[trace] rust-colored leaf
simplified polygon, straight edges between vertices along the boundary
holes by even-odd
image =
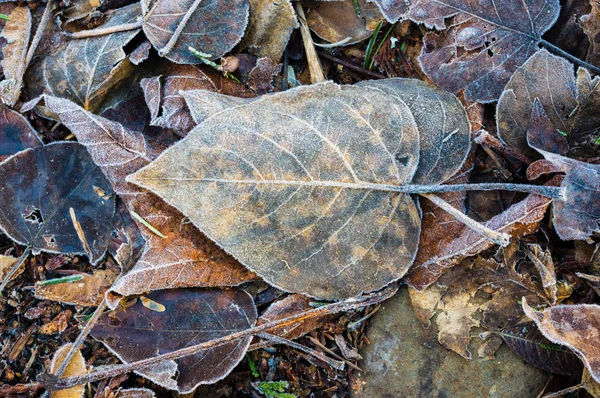
[[[175,209],[167,205],[157,196],[125,181],[125,176],[150,163],[165,148],[159,142],[146,140],[142,134],[125,128],[121,125],[90,113],[68,100],[45,96],[45,105],[58,116],[59,120],[76,135],[80,143],[87,147],[92,157],[106,175],[113,186],[115,191],[124,201],[129,209],[167,237],[165,240],[154,233],[138,219],[138,226],[147,240],[145,250],[134,268],[120,278],[112,288],[113,292],[125,296],[142,293],[150,290],[180,287],[236,285],[257,278],[220,249],[186,221],[185,217]],[[116,296],[110,305],[116,305],[120,299]]]
[[[25,149],[38,147],[44,145],[37,133],[23,116],[17,112],[5,106],[0,106],[0,162],[12,155]]]
[[[86,306],[97,306],[104,298],[104,294],[111,286],[117,275],[110,271],[104,270],[97,270],[92,274],[80,274],[82,279],[77,281],[54,284],[49,284],[42,282],[36,283],[35,290],[35,296],[39,299],[57,301],[66,304]]]
[[[356,296],[362,292],[378,289],[401,277],[413,261],[419,238],[420,215],[411,195],[383,190],[382,185],[403,185],[409,183],[417,167],[419,140],[417,126],[408,107],[396,98],[370,88],[323,83],[266,96],[248,104],[237,107],[234,121],[229,111],[216,114],[201,124],[149,166],[128,177],[129,181],[150,189],[186,214],[192,222],[235,257],[270,283],[282,289],[330,299]],[[189,192],[193,192],[194,200],[189,200]]]
[[[32,22],[31,21],[31,14],[27,6],[17,6],[9,15],[9,21],[7,21],[0,35],[7,42],[2,49],[3,59],[0,63],[4,76],[4,80],[0,82],[0,99],[5,105],[14,106],[17,102],[20,96],[22,84],[26,66],[26,57],[30,36]]]
[[[249,5],[248,0],[150,0],[144,5],[143,28],[144,32],[153,45],[161,55],[176,63],[185,64],[198,64],[203,62],[191,53],[189,46],[208,55],[212,59],[219,58],[230,50],[241,40],[248,21]]]
[[[239,48],[248,48],[251,53],[259,57],[268,57],[276,63],[280,60],[294,29],[298,27],[297,18],[290,0],[249,0],[250,14],[248,25],[242,41]]]
[[[413,2],[407,15],[412,20],[443,31],[439,33],[433,32],[425,34],[423,50],[419,59],[424,72],[439,86],[451,92],[457,92],[464,89],[467,99],[482,102],[493,102],[499,98],[505,85],[514,71],[528,59],[536,50],[542,34],[552,26],[558,16],[560,7],[558,0],[489,1],[473,2],[466,0],[418,0]]]
[[[86,362],[78,348],[62,376],[64,378],[83,375],[87,373]],[[83,384],[66,389],[54,391],[50,395],[51,398],[80,398],[84,396],[85,390],[85,385]],[[74,344],[68,343],[59,348],[54,354],[50,368],[50,373],[56,372],[66,357],[68,352],[69,352]]]
[[[600,382],[600,306],[588,304],[566,305],[560,305],[548,308],[541,311],[535,310],[529,306],[525,297],[523,303],[523,308],[527,316],[533,320],[546,338],[555,343],[566,346],[574,351],[580,358],[596,382]]]
[[[205,342],[253,327],[256,323],[257,316],[255,307],[251,297],[245,291],[235,288],[227,289],[180,289],[156,291],[151,293],[146,297],[166,308],[161,312],[154,311],[144,306],[140,299],[132,307],[122,308],[102,316],[91,333],[93,337],[102,342],[124,362],[131,362],[171,352],[186,347]],[[164,387],[184,393],[192,392],[198,385],[212,383],[226,376],[243,357],[252,337],[246,337],[173,361],[164,362],[157,366],[137,370],[137,372]]]
[[[88,110],[97,110],[104,98],[108,90],[130,75],[133,69],[131,62],[127,59],[123,47],[135,37],[139,30],[134,30],[83,39],[73,39],[53,49],[51,53],[43,57],[27,71],[27,82],[32,97],[45,93],[70,99]],[[134,22],[139,17],[140,9],[139,3],[118,9],[108,14],[106,21],[101,27],[106,28],[122,24]]]
[[[10,256],[0,255],[0,280],[4,280],[4,279],[8,274],[18,259],[14,257]],[[11,280],[18,276],[22,273],[24,269],[24,265],[19,268],[19,269],[13,276]]]

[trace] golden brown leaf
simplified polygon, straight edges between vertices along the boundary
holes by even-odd
[[[87,373],[85,361],[79,349],[78,348],[62,376],[64,378],[83,375]],[[85,385],[81,384],[67,389],[54,391],[50,395],[51,398],[83,398],[85,390]],[[73,344],[69,343],[62,346],[54,353],[50,369],[50,373],[54,373],[59,368]]]
[[[57,301],[66,304],[86,306],[98,306],[104,297],[104,293],[108,290],[116,278],[117,275],[107,270],[95,270],[93,274],[81,274],[83,279],[73,282],[68,283],[52,284],[36,283],[35,290],[35,296],[39,299]]]
[[[0,82],[0,99],[5,105],[14,106],[17,102],[20,96],[26,65],[25,64],[31,29],[31,14],[28,7],[24,6],[17,6],[9,15],[9,19],[4,26],[0,36],[7,41],[2,50],[3,56],[1,63],[4,75],[4,80]]]

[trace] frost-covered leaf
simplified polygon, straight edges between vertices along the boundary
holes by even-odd
[[[153,45],[161,55],[176,63],[185,64],[199,64],[203,62],[188,49],[191,47],[205,54],[209,54],[212,59],[219,58],[230,50],[241,40],[248,21],[249,5],[248,0],[149,0],[146,5],[147,9],[143,18],[143,29],[146,35]]]
[[[25,117],[5,106],[0,106],[0,162],[6,159],[7,157],[25,149],[38,147],[44,145],[37,133],[29,123]]]
[[[253,327],[256,323],[257,313],[251,297],[241,289],[231,288],[227,289],[179,289],[155,291],[145,297],[165,308],[161,312],[145,307],[141,298],[133,305],[103,315],[90,334],[95,338],[102,342],[124,362],[131,362],[160,355],[205,342]],[[165,362],[160,365],[138,370],[137,372],[164,387],[186,393],[194,390],[198,385],[212,383],[226,376],[243,357],[252,337],[246,337],[182,358]]]
[[[424,23],[427,27],[443,30],[425,34],[423,50],[419,59],[426,74],[440,87],[451,92],[457,92],[464,89],[467,99],[482,102],[493,102],[499,98],[505,85],[515,70],[521,65],[537,50],[542,34],[552,26],[558,16],[560,7],[558,0],[543,0],[499,1],[489,0],[474,2],[466,0],[417,0],[412,2],[407,16],[415,22]]]
[[[0,229],[16,242],[25,245],[31,245],[34,252],[71,253],[87,255],[93,263],[98,262],[106,252],[113,227],[115,207],[115,196],[110,184],[82,145],[65,142],[24,150],[0,163],[0,216]],[[70,209],[74,212],[75,217],[87,242],[82,242],[74,226],[73,216]]]
[[[6,22],[0,36],[6,43],[2,49],[3,59],[0,64],[2,68],[4,76],[4,80],[0,81],[0,99],[5,105],[14,106],[19,99],[26,66],[26,58],[31,30],[31,14],[28,6],[17,6],[9,15],[9,21]]]
[[[81,376],[87,373],[85,361],[79,349],[76,349],[75,354],[66,368],[62,377],[64,378],[68,377]],[[50,398],[80,398],[84,396],[85,390],[85,385],[83,384],[66,389],[54,391],[50,394]],[[53,356],[50,368],[50,373],[56,372],[66,357],[73,344],[69,343],[57,349]]]

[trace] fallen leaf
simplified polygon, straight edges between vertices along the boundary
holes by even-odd
[[[499,333],[508,346],[520,357],[532,365],[551,373],[562,375],[568,375],[577,374],[582,371],[583,365],[577,356],[569,349],[563,346],[552,343],[544,337],[533,321],[524,321],[507,327]]]
[[[362,292],[376,290],[401,277],[413,261],[420,233],[420,215],[410,195],[366,188],[361,183],[402,185],[409,182],[417,167],[419,144],[417,127],[409,109],[403,102],[373,89],[324,83],[274,94],[235,108],[235,122],[228,111],[215,115],[201,124],[149,166],[128,177],[129,181],[151,190],[182,211],[197,226],[227,251],[270,283],[284,290],[330,299],[356,296]],[[184,192],[194,192],[195,200],[190,201]]]
[[[102,316],[90,334],[95,338],[102,342],[124,362],[131,362],[160,355],[221,337],[253,327],[256,323],[257,315],[251,296],[236,287],[227,289],[185,289],[163,290],[150,293],[147,297],[165,307],[165,312],[158,312],[148,309],[138,300],[131,308],[122,308]],[[193,355],[135,371],[163,387],[177,391],[182,394],[192,392],[198,385],[213,383],[227,375],[242,359],[250,343],[251,337],[246,337],[198,353]]]
[[[132,388],[128,389],[120,389],[116,398],[155,398],[155,394],[152,390],[145,388]]]
[[[0,106],[0,163],[8,157],[25,149],[38,147],[44,145],[37,133],[25,118],[17,112],[5,106]]]
[[[72,0],[66,3],[70,5],[62,11],[62,15],[65,19],[65,26],[72,22],[84,19],[82,22],[90,18],[92,13],[101,5],[100,0]]]
[[[31,14],[28,7],[24,6],[17,6],[9,15],[9,21],[7,21],[0,35],[6,42],[2,49],[3,59],[0,63],[2,67],[4,75],[4,80],[0,81],[0,99],[5,105],[14,106],[19,99],[25,71],[26,67],[26,58],[31,30]]]
[[[140,133],[126,129],[121,125],[90,113],[68,100],[45,96],[45,104],[78,139],[80,143],[88,148],[91,156],[105,174],[113,186],[115,191],[125,202],[129,210],[134,212],[168,238],[160,238],[138,219],[138,226],[147,241],[144,252],[134,268],[118,279],[110,291],[117,294],[109,301],[112,307],[118,304],[120,297],[143,293],[150,290],[183,287],[233,286],[257,278],[220,249],[191,225],[187,224],[183,215],[173,208],[167,205],[157,196],[125,181],[124,177],[150,163],[165,147],[156,141],[149,141]]]
[[[63,373],[62,378],[85,375],[87,372],[85,361],[79,349],[77,349],[73,357]],[[51,398],[80,398],[84,396],[85,390],[85,385],[81,384],[67,389],[53,391],[50,395]],[[55,373],[64,361],[73,344],[69,343],[62,346],[55,351],[50,368],[50,373]]]
[[[554,343],[566,346],[575,352],[583,362],[596,382],[600,382],[600,306],[590,304],[560,305],[544,309],[540,311],[534,309],[528,305],[527,300],[523,298],[523,309],[528,317],[534,321],[544,336]]]
[[[382,14],[384,15],[388,22],[393,23],[397,22],[400,19],[404,19],[409,9],[412,5],[410,0],[372,0],[369,2],[374,2],[379,8]]]
[[[276,63],[280,60],[289,40],[293,30],[299,27],[293,7],[290,0],[250,0],[249,3],[250,8],[248,25],[242,41],[239,46],[242,50],[248,48],[250,52],[258,57],[268,57]]]
[[[281,64],[275,64],[269,57],[264,57],[257,60],[256,66],[249,72],[246,83],[248,87],[252,90],[252,92],[258,95],[265,94],[274,90],[272,83],[274,77],[278,75],[281,69]]]
[[[71,310],[64,310],[55,317],[50,322],[46,323],[39,327],[38,332],[43,335],[53,335],[64,332],[68,327],[73,314]]]
[[[357,15],[353,0],[344,0],[342,1],[317,1],[308,4],[310,7],[306,14],[307,23],[309,27],[318,37],[331,43],[336,43],[341,42],[345,45],[357,43],[367,39],[373,35],[376,25],[383,17],[379,12],[375,5],[367,3],[366,0],[358,0],[358,5],[361,11],[361,16]]]
[[[87,306],[98,306],[104,298],[104,294],[111,286],[117,276],[113,272],[105,270],[96,270],[91,274],[78,274],[83,278],[77,281],[57,284],[49,284],[42,282],[37,282],[35,286],[35,295],[37,299],[57,301],[64,304]]]
[[[419,0],[412,2],[407,16],[412,20],[443,32],[430,32],[425,35],[423,50],[419,59],[422,69],[434,83],[447,91],[456,92],[464,89],[467,100],[487,103],[497,100],[513,72],[535,52],[543,34],[554,24],[559,13],[560,8],[558,0],[535,0],[487,2],[471,2],[467,0]]]
[[[219,58],[233,48],[241,39],[247,25],[249,10],[248,0],[149,0],[145,6],[143,20],[143,29],[145,34],[160,55],[176,63],[185,64],[198,64],[203,62],[188,49],[191,47],[203,53],[208,54],[208,58],[213,59]]]
[[[527,132],[532,129],[533,118],[546,114],[555,133],[563,134],[572,146],[600,126],[600,114],[596,111],[600,105],[600,78],[591,79],[587,70],[580,68],[577,72],[577,80],[574,76],[573,65],[561,57],[555,56],[542,48],[516,71],[506,86],[499,101],[497,111],[498,135],[506,143],[514,149],[530,157],[535,158],[540,156],[527,144]],[[543,113],[533,105],[537,101],[543,109]]]
[[[67,253],[87,255],[95,265],[103,256],[107,249],[113,227],[113,218],[115,210],[114,193],[108,181],[92,160],[85,148],[79,144],[63,142],[25,150],[10,157],[0,164],[0,202],[4,204],[0,209],[0,229],[14,241],[23,245],[31,245],[33,252]],[[69,211],[70,207],[74,209],[91,251],[87,252],[82,242],[77,235]],[[109,198],[101,197],[94,191],[94,187],[101,187]]]
[[[11,256],[0,255],[0,280],[4,280],[4,279],[8,274],[12,268],[15,263],[17,262],[18,258]],[[24,269],[24,265],[19,268],[19,270],[13,276],[11,279],[12,280],[14,279],[22,273]]]
[[[129,76],[133,70],[133,66],[127,57],[123,48],[137,35],[139,29],[83,39],[72,39],[57,47],[53,51],[42,58],[27,71],[27,83],[32,98],[44,93],[67,98],[89,110],[98,110],[108,91],[118,83]],[[100,28],[107,28],[136,21],[139,16],[140,10],[140,4],[134,4],[108,13],[104,24]]]
[[[589,39],[590,45],[585,61],[594,65],[597,65],[600,61],[600,4],[595,0],[589,0],[589,4],[591,5],[591,9],[589,13],[580,17],[579,19],[581,27]]]

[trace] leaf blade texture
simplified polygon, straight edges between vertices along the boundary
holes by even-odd
[[[424,40],[425,44],[419,60],[424,71],[439,87],[451,92],[457,92],[464,89],[467,99],[482,102],[493,102],[499,98],[506,83],[514,71],[536,51],[542,34],[552,26],[558,17],[560,8],[558,0],[549,0],[498,1],[492,0],[473,2],[466,0],[419,0],[412,4],[407,15],[412,20],[443,31],[439,33],[426,33]],[[448,18],[453,18],[451,24],[446,22]]]
[[[153,191],[187,215],[199,228],[240,261],[272,284],[285,290],[326,298],[350,297],[380,288],[403,275],[414,258],[420,230],[420,213],[409,195],[365,189],[364,181],[401,185],[410,182],[418,163],[418,131],[410,111],[404,103],[374,90],[357,87],[339,87],[329,82],[274,94],[236,108],[237,119],[233,122],[228,112],[219,113],[198,126],[181,142],[165,152],[157,161],[127,179]],[[188,201],[189,192],[197,199]]]
[[[102,316],[90,334],[95,338],[102,342],[123,361],[130,362],[152,357],[219,338],[255,326],[257,318],[256,310],[251,296],[241,289],[233,288],[216,289],[174,289],[151,292],[147,298],[163,306],[165,311],[158,312],[144,306],[141,299],[128,308],[122,308]],[[141,370],[138,373],[167,388],[184,393],[192,392],[198,385],[213,383],[227,375],[242,359],[253,337],[246,337],[173,361]]]

